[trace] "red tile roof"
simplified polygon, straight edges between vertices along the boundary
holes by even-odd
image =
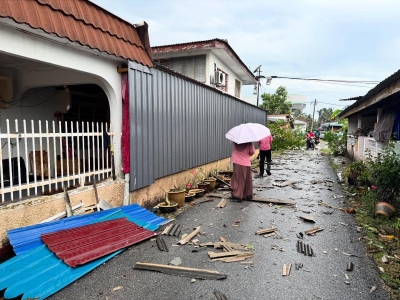
[[[140,38],[137,30],[134,26],[101,8],[88,0],[1,0],[0,11],[0,17],[11,18],[17,23],[26,24],[35,29],[40,29],[50,34],[54,34],[62,38],[66,38],[71,41],[118,57],[131,60],[150,67],[154,65],[148,53],[152,50],[146,48]]]
[[[41,235],[42,240],[55,255],[61,259],[69,266],[74,267],[84,264],[121,249],[148,239],[157,235],[156,233],[145,229],[129,221],[125,218],[118,219],[82,226]]]

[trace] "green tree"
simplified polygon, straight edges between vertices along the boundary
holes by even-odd
[[[280,86],[276,91],[274,94],[265,93],[261,95],[263,102],[260,106],[262,109],[267,110],[269,114],[289,114],[291,113],[291,109],[292,103],[286,101],[288,92],[284,86]]]
[[[333,109],[331,108],[323,108],[318,111],[318,127],[320,127],[322,123],[330,122],[333,113]]]

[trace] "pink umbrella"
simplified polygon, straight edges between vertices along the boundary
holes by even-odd
[[[237,126],[228,131],[225,136],[227,139],[239,144],[258,141],[266,137],[271,135],[269,128],[263,125],[256,123],[246,123]]]

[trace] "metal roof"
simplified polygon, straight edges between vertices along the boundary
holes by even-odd
[[[0,7],[0,17],[9,18],[20,24],[26,24],[32,28],[42,30],[49,34],[54,34],[59,37],[68,39],[81,45],[125,59],[135,61],[141,64],[152,67],[151,50],[149,46],[146,48],[139,36],[138,30],[134,26],[87,0],[70,0],[66,1],[56,0],[2,0]],[[144,38],[149,38],[146,31]]]
[[[69,266],[74,267],[85,264],[96,259],[104,256],[121,249],[158,235],[156,233],[142,228],[124,218],[78,227],[42,235],[42,240],[47,246],[53,252]]]
[[[53,253],[48,249],[46,245],[42,245],[14,257],[0,265],[0,291],[6,289],[4,295],[5,299],[14,298],[23,294],[22,299],[43,299],[55,293],[113,257],[122,251],[122,249],[75,268],[68,266]],[[124,216],[123,210],[117,210],[92,221],[93,223]],[[137,204],[129,205],[134,208]],[[149,213],[155,216],[152,212]]]
[[[218,50],[223,50],[226,54],[226,56],[231,62],[232,60],[239,66],[240,70],[251,80],[245,80],[246,84],[254,84],[258,81],[253,73],[244,63],[229,44],[226,39],[220,39],[216,38],[211,40],[187,42],[185,43],[167,45],[155,46],[151,47],[153,53],[153,57],[156,58],[157,54],[175,53],[179,52],[188,51],[211,50],[215,49]],[[218,55],[221,60],[224,56]],[[224,62],[228,65],[230,63]]]
[[[355,102],[351,105],[344,109],[338,116],[340,118],[346,117],[348,116],[347,112],[348,112],[374,96],[384,89],[386,88],[393,83],[399,80],[400,80],[400,70],[399,70],[393,74],[382,81],[369,91],[368,92],[368,93],[361,97]],[[356,98],[358,97],[353,97]]]
[[[133,222],[138,225],[150,230],[156,230],[161,225],[167,222],[168,220],[158,216],[142,207],[137,204],[131,204],[133,205],[124,206],[107,210],[91,213],[91,214],[75,216],[51,222],[38,224],[30,226],[14,229],[7,231],[7,234],[15,253],[18,255],[37,247],[43,245],[40,235],[44,234],[90,224],[95,222],[102,218],[102,220],[120,217],[127,217],[129,221]]]

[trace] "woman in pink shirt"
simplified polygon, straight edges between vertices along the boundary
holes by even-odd
[[[232,153],[231,160],[233,164],[233,174],[231,180],[231,185],[232,197],[239,200],[248,199],[252,199],[253,195],[252,175],[251,170],[251,164],[250,157],[255,153],[255,149],[252,143],[250,141],[249,143],[239,144],[233,143],[234,148]]]
[[[268,175],[271,175],[270,169],[271,165],[271,144],[273,140],[272,136],[270,135],[269,135],[258,142],[259,147],[260,151],[259,156],[260,154],[260,172],[258,176],[259,177],[263,177],[264,173],[264,163],[266,157],[267,163],[267,167],[266,171]]]

